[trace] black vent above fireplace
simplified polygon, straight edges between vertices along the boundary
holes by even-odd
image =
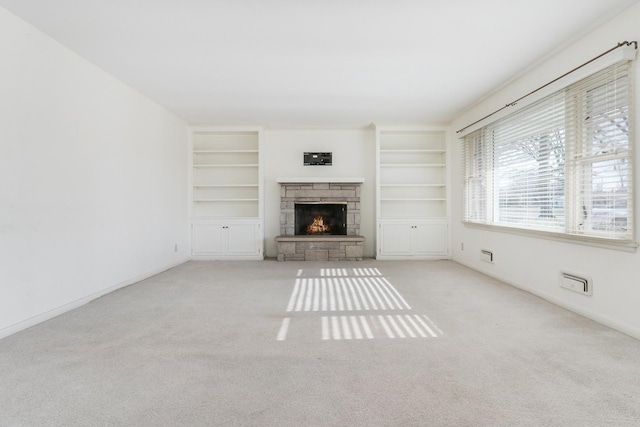
[[[347,235],[347,202],[323,202],[321,203],[313,202],[307,203],[295,203],[295,235]]]
[[[303,162],[305,166],[332,166],[332,152],[303,152]]]

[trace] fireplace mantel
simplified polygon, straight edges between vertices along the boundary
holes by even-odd
[[[363,177],[284,177],[282,178],[277,178],[277,182],[281,184],[312,183],[342,183],[361,184],[365,181]]]

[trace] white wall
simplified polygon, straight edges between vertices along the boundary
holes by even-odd
[[[280,187],[276,179],[287,177],[363,177],[365,181],[361,188],[361,234],[366,237],[364,252],[364,257],[373,257],[375,253],[374,237],[375,223],[375,133],[372,127],[367,129],[329,130],[305,129],[266,129],[265,134],[264,154],[265,166],[265,252],[267,257],[276,257],[277,253],[274,238],[280,234]],[[303,166],[303,152],[333,152],[333,166]]]
[[[563,306],[634,336],[640,338],[640,254],[600,248],[466,227],[461,223],[462,213],[462,191],[455,191],[452,201],[453,253],[454,260],[534,293]],[[495,110],[617,44],[625,40],[640,40],[640,4],[637,4],[619,16],[576,42],[454,120],[451,127],[454,131]],[[558,271],[564,269],[591,276],[594,282],[594,294],[590,298],[558,287]],[[460,170],[460,145],[457,140],[453,143],[452,181],[454,189],[461,189]],[[480,249],[491,249],[495,254],[495,265],[480,261]],[[640,201],[640,173],[636,173],[635,200]],[[640,82],[636,71],[636,100],[640,100]],[[637,104],[635,122],[637,130],[640,123],[640,105]],[[636,167],[640,167],[640,150],[636,150]],[[464,242],[464,252],[460,247]]]
[[[110,290],[178,264],[188,258],[187,124],[27,24],[0,8],[0,207],[0,338],[81,304]]]

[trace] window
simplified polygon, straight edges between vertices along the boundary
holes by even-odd
[[[463,137],[464,181],[464,222],[620,241],[633,241],[632,142],[630,124],[632,115],[630,65],[628,61],[607,68]]]

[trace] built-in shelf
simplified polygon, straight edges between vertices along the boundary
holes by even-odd
[[[256,168],[260,166],[257,164],[194,164],[193,167],[196,168],[243,168],[247,167]]]
[[[244,199],[236,198],[224,199],[218,198],[216,199],[194,199],[194,202],[198,203],[198,202],[202,203],[203,202],[255,202],[259,200],[260,199],[254,198],[256,199]]]
[[[387,201],[392,202],[413,201],[444,201],[447,199],[441,198],[381,198],[382,203],[383,202]]]
[[[226,128],[201,126],[192,128],[192,183],[191,192],[192,256],[196,259],[263,259],[263,244],[264,236],[262,212],[263,208],[260,151],[261,130],[257,128]]]
[[[193,150],[192,217],[197,218],[233,218],[260,217],[260,212],[259,131],[232,131],[198,130],[193,133]]]
[[[385,168],[392,167],[403,167],[401,168],[408,167],[443,167],[447,166],[443,163],[424,164],[414,163],[408,163],[398,164],[392,163],[390,164],[381,164],[380,166]]]
[[[377,172],[376,181],[378,237],[377,242],[377,257],[381,259],[414,258],[440,258],[448,255],[448,233],[446,133],[444,129],[415,128],[411,129],[385,128],[376,128],[377,156]]]
[[[381,184],[380,187],[446,187],[446,184],[426,184],[422,183],[418,184],[404,183],[406,184]]]
[[[195,185],[192,187],[197,188],[229,188],[254,187],[256,188],[260,186],[257,184],[209,184],[207,185]]]
[[[222,154],[233,153],[258,153],[258,150],[193,150],[194,154],[219,154],[224,153]]]
[[[446,150],[442,149],[383,149],[379,152],[383,154],[386,153],[431,153],[442,154],[446,153]]]

